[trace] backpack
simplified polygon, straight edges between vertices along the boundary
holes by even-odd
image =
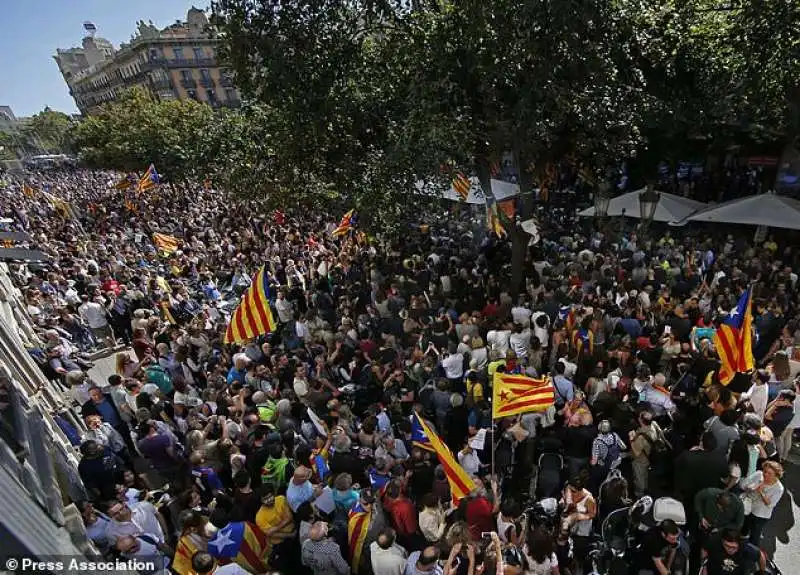
[[[616,435],[611,433],[612,441],[610,445],[604,441],[600,440],[607,447],[607,453],[605,459],[604,457],[603,466],[606,472],[610,470],[613,463],[619,458],[621,454],[621,450],[618,443]]]
[[[167,372],[159,365],[151,365],[146,370],[146,379],[147,383],[153,383],[158,387],[162,394],[167,395],[172,391],[173,387],[171,378]]]

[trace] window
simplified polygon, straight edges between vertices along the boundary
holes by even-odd
[[[204,51],[205,50],[201,47],[194,47],[193,50],[195,59],[203,59],[206,57]]]
[[[216,95],[213,89],[207,89],[206,92],[206,97],[207,101],[211,104],[215,104],[217,102]]]
[[[207,69],[201,69],[201,76],[204,81],[210,81],[211,79],[210,71]]]
[[[150,49],[150,60],[156,60],[160,58],[160,54],[158,49],[154,48]]]
[[[229,101],[234,101],[238,99],[237,95],[235,90],[231,88],[227,88],[225,89],[226,99]]]
[[[174,47],[173,50],[175,59],[184,59],[183,49],[179,47]]]
[[[190,70],[181,70],[181,78],[183,82],[189,82],[193,80],[192,74]]]

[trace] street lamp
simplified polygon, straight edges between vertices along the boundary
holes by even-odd
[[[660,200],[660,193],[654,190],[653,189],[652,184],[648,184],[645,190],[639,194],[640,219],[645,223],[649,223],[653,219]]]
[[[609,188],[609,184],[605,181],[599,184],[598,191],[595,195],[594,200],[595,216],[602,218],[608,214],[608,210],[610,203],[610,196],[608,192]]]

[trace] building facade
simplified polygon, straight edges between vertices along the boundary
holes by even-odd
[[[91,114],[104,104],[115,100],[127,89],[138,86],[148,90],[158,99],[192,99],[206,103],[213,107],[240,107],[240,97],[230,78],[221,67],[216,55],[216,49],[220,41],[208,27],[208,19],[202,10],[190,8],[185,22],[178,22],[163,29],[156,28],[152,23],[139,22],[136,34],[129,44],[123,44],[116,50],[107,40],[91,35],[84,38],[82,48],[59,49],[54,57],[80,111],[85,114]]]
[[[74,502],[86,499],[85,489],[78,474],[78,453],[57,422],[67,422],[77,429],[83,429],[80,419],[68,406],[68,401],[60,388],[46,379],[28,351],[41,346],[18,290],[12,286],[8,265],[0,263],[0,560],[6,567],[8,558],[32,557],[47,560],[57,557],[96,557],[97,551],[87,539],[84,526]]]

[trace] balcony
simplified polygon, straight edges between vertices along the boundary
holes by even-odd
[[[151,87],[156,90],[161,89],[167,89],[172,90],[174,87],[172,81],[168,78],[162,78],[164,77],[156,78],[152,78],[151,76],[150,81]]]
[[[171,68],[183,68],[202,67],[206,68],[211,67],[217,67],[216,58],[198,58],[194,59],[178,58],[171,59],[163,58],[151,58],[149,62],[151,66],[165,66]]]
[[[204,77],[200,79],[200,85],[205,88],[211,88],[215,87],[215,82],[213,78],[209,77]]]
[[[233,108],[240,108],[242,104],[241,100],[237,98],[230,98],[223,103],[226,107]]]
[[[195,79],[191,78],[182,78],[180,82],[181,86],[184,88],[188,89],[192,89],[197,87],[197,82]]]
[[[224,87],[229,88],[234,86],[233,81],[233,79],[227,76],[223,75],[220,78],[220,83],[222,87]]]

